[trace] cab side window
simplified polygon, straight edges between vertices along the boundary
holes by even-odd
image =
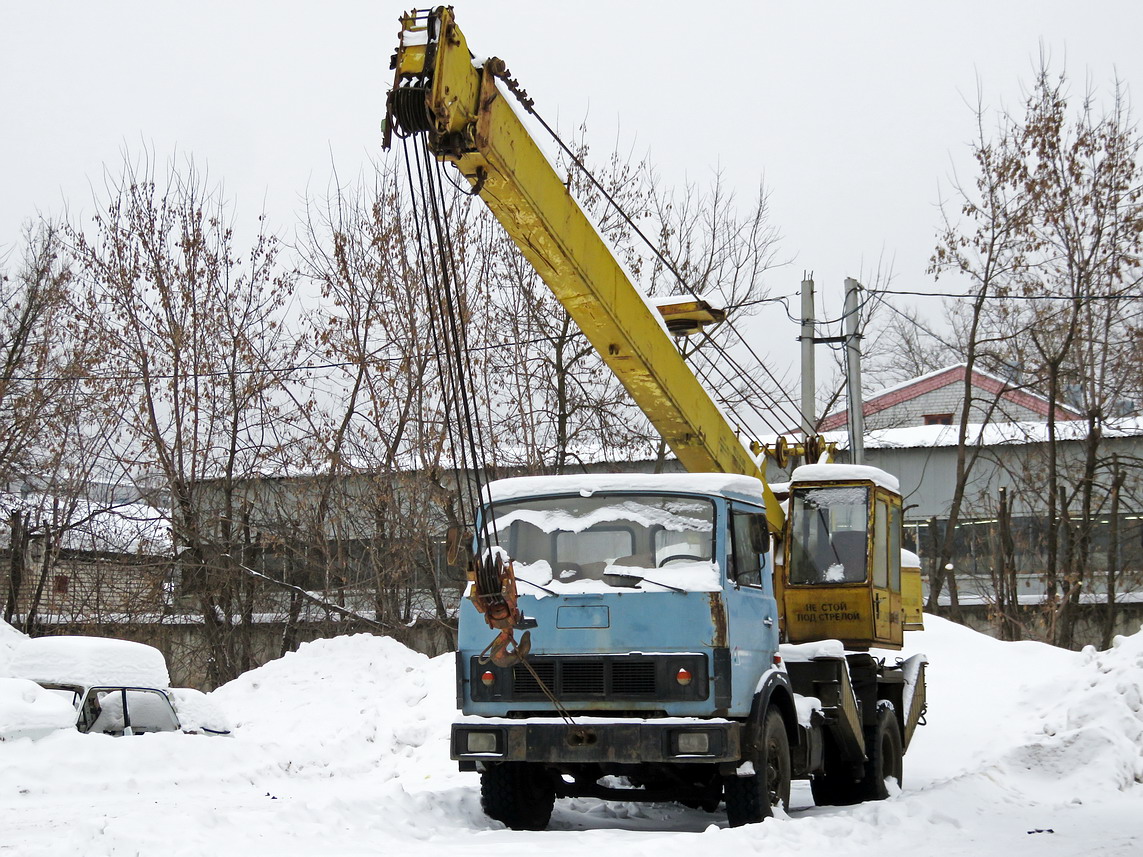
[[[765,519],[763,515],[739,512],[733,512],[731,517],[733,553],[732,577],[738,585],[760,587],[762,583],[761,574],[761,553],[765,551],[768,538]]]

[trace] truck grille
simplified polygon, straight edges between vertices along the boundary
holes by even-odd
[[[545,687],[560,700],[592,699],[597,700],[668,700],[705,699],[708,691],[707,659],[704,655],[682,654],[658,656],[532,657],[527,665],[521,663],[504,670],[472,661],[472,698],[477,701],[494,700],[547,701]],[[682,667],[694,677],[689,686],[680,685],[675,676]],[[494,676],[492,687],[474,679],[490,671]]]
[[[544,664],[536,663],[532,664],[536,674],[535,676],[525,667],[521,664],[517,664],[513,671],[515,695],[533,695],[542,694],[541,682],[550,689],[553,689],[555,674],[555,665],[552,661]]]
[[[656,691],[656,675],[653,663],[624,663],[618,662],[613,665],[612,674],[614,686],[623,688],[625,693],[632,695],[653,695]]]

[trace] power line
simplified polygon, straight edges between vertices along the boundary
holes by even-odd
[[[1124,291],[1105,294],[1069,295],[1044,294],[1038,295],[1015,294],[991,295],[998,300],[1039,301],[1105,301],[1143,300],[1143,295],[1128,293]],[[911,290],[889,289],[869,290],[881,295],[894,295],[976,300],[980,297],[979,293],[927,292]]]
[[[154,380],[170,380],[204,378],[246,376],[258,374],[290,374],[295,372],[352,368],[364,364],[398,364],[409,358],[402,356],[384,356],[368,355],[361,360],[269,366],[259,368],[194,372],[189,371],[176,374],[152,373],[148,376]],[[140,374],[110,375],[87,373],[65,375],[12,376],[8,381],[27,382],[98,381],[127,381],[139,379]],[[555,342],[560,338],[553,336],[541,336],[526,340],[508,340],[480,346],[470,345],[467,351],[490,351],[512,345],[532,345]]]

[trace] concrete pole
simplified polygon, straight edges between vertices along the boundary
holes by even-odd
[[[816,416],[815,344],[814,283],[813,278],[805,278],[801,284],[801,397],[801,408],[803,423],[803,430],[807,439],[815,434]]]
[[[864,464],[864,451],[863,442],[864,434],[863,401],[861,389],[861,336],[859,329],[860,283],[852,278],[845,278],[845,299],[844,304],[847,368],[847,404],[850,456],[852,464]]]

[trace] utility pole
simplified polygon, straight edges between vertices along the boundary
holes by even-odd
[[[862,288],[859,282],[852,278],[846,278],[844,307],[845,327],[847,379],[847,406],[849,441],[851,464],[864,464],[864,449],[863,442],[864,434],[863,401],[861,387],[861,356],[859,324],[859,293]]]
[[[816,434],[816,405],[815,356],[814,352],[815,336],[814,282],[811,275],[802,280],[801,287],[801,316],[802,320],[800,341],[801,347],[801,411],[804,433],[807,440]]]

